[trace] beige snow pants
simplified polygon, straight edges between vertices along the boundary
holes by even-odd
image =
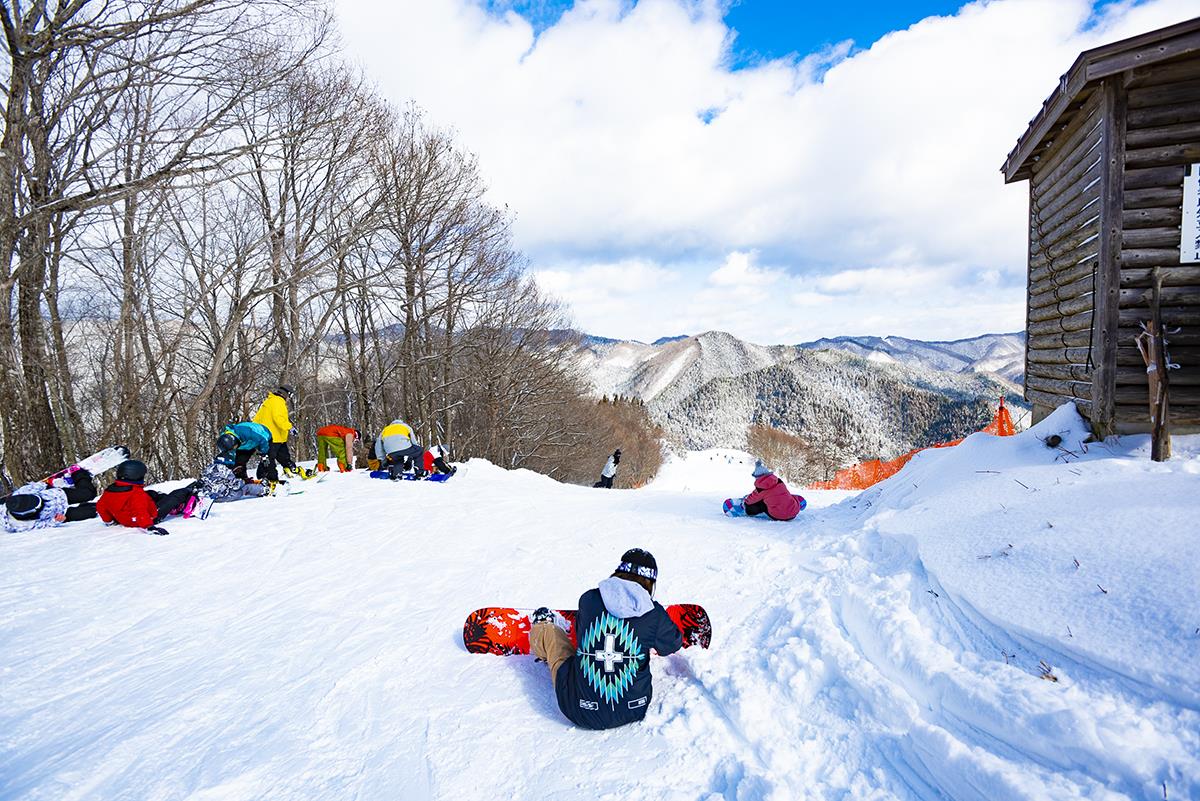
[[[548,662],[552,684],[556,684],[556,679],[559,667],[576,651],[571,644],[568,634],[552,622],[543,622],[532,625],[530,633],[530,640],[531,652],[534,656]]]

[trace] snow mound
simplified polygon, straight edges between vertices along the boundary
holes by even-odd
[[[1185,500],[1196,491],[1198,437],[1177,437],[1176,460],[1162,465],[1148,461],[1144,436],[1088,444],[1089,428],[1068,403],[1034,427],[1009,439],[976,433],[956,448],[923,451],[901,472],[869,494],[878,506],[867,525],[915,548],[925,571],[963,609],[982,621],[1003,621],[1010,635],[1024,641],[1026,651],[1134,680],[1160,695],[1193,707],[1200,706],[1200,605],[1196,591],[1200,581],[1200,527],[1196,517],[1199,504]],[[1053,448],[1046,443],[1051,435],[1062,441]]]

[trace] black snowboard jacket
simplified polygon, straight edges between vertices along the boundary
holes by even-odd
[[[674,653],[682,646],[682,633],[659,603],[653,601],[639,584],[614,577],[580,596],[576,622],[577,652],[560,666],[555,682],[558,704],[564,715],[579,727],[590,729],[608,729],[644,719],[652,697],[652,683],[649,662],[650,648],[662,655]]]

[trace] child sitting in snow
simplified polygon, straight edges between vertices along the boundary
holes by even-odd
[[[85,470],[77,470],[67,480],[71,484],[62,488],[40,481],[21,486],[4,500],[3,511],[0,515],[0,523],[7,532],[14,533],[59,526],[66,522],[90,519],[96,516],[96,506],[93,502],[97,494],[92,475]]]
[[[746,516],[765,514],[772,519],[786,522],[794,519],[804,507],[803,499],[790,493],[782,480],[763,464],[761,460],[757,460],[752,475],[755,480],[755,490],[743,498],[740,504]],[[739,504],[726,500],[726,512],[738,517],[735,507]]]
[[[446,460],[448,452],[445,446],[441,445],[434,445],[429,450],[425,451],[423,459],[423,467],[426,473],[432,474],[437,473],[448,475],[454,475],[456,472],[456,468],[450,465]]]
[[[268,485],[243,479],[234,472],[237,462],[237,443],[233,440],[232,435],[224,434],[216,441],[221,451],[211,464],[202,471],[199,481],[198,494],[220,503],[230,502],[248,498],[261,497],[268,494]]]
[[[163,535],[169,533],[155,525],[166,517],[175,514],[185,514],[195,502],[198,481],[168,493],[143,489],[147,466],[139,460],[127,460],[117,467],[116,481],[105,490],[96,505],[96,510],[102,520],[107,524],[117,523],[129,527],[146,529],[152,533]]]

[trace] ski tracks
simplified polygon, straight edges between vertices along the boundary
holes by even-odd
[[[1112,679],[1068,662],[1058,682],[1041,680],[1031,648],[961,606],[924,569],[913,545],[866,530],[848,504],[815,513],[790,526],[752,526],[725,567],[730,595],[708,609],[718,623],[713,651],[670,657],[656,682],[657,707],[646,720],[669,741],[678,758],[651,783],[658,794],[680,789],[679,772],[708,779],[695,789],[700,797],[738,799],[1098,799],[1161,798],[1163,780],[1179,789],[1197,790],[1178,765],[1195,765],[1196,743],[1172,733],[1182,730],[1172,711],[1156,707]],[[1110,745],[1141,737],[1147,746],[1113,753]]]

